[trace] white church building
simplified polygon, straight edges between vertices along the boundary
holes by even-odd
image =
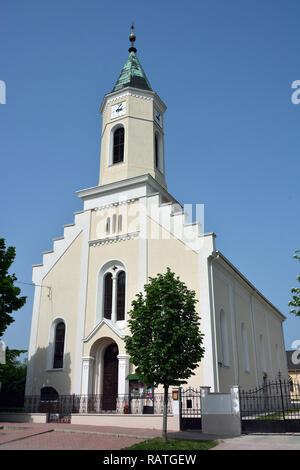
[[[204,335],[205,356],[186,386],[195,387],[210,386],[212,391],[227,392],[232,385],[240,385],[244,388],[255,387],[262,383],[263,377],[274,378],[279,372],[287,378],[286,359],[282,325],[286,317],[215,247],[215,233],[203,233],[201,223],[188,223],[182,206],[168,191],[166,182],[164,144],[164,117],[166,106],[160,97],[153,91],[138,59],[134,45],[135,38],[133,29],[130,36],[131,45],[128,59],[112,91],[105,95],[101,107],[102,121],[100,177],[98,186],[78,191],[78,196],[83,202],[83,210],[74,214],[74,223],[64,226],[63,236],[53,239],[53,250],[43,253],[42,264],[32,266],[35,289],[29,350],[26,395],[39,395],[46,390],[54,390],[59,395],[81,395],[100,394],[106,399],[106,409],[114,409],[114,396],[130,393],[135,385],[134,368],[125,347],[124,339],[130,332],[128,328],[128,313],[137,293],[142,291],[149,278],[165,272],[168,266],[191,289],[196,292],[198,313],[201,319],[201,331]]]

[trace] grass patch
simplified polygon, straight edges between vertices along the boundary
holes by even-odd
[[[168,439],[167,443],[163,443],[162,438],[154,438],[134,445],[121,450],[208,450],[216,446],[218,442],[212,441],[196,441]]]
[[[255,419],[260,420],[281,420],[285,417],[284,416],[287,418],[291,417],[296,419],[300,419],[300,410],[299,408],[295,408],[293,409],[285,410],[284,415],[282,411],[266,414]]]

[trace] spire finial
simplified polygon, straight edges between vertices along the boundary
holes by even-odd
[[[131,47],[129,48],[129,52],[133,52],[136,53],[137,51],[138,50],[134,47],[134,43],[136,39],[136,37],[134,33],[134,25],[132,22],[131,28],[131,32],[129,38],[130,43],[131,41]]]

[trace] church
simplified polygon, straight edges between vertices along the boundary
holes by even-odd
[[[63,236],[53,239],[53,249],[43,253],[42,264],[33,265],[33,281],[35,288],[30,339],[26,388],[26,396],[38,396],[50,390],[58,395],[102,395],[107,410],[114,410],[117,396],[138,393],[145,385],[138,383],[123,340],[130,332],[128,328],[128,314],[137,293],[142,291],[149,278],[165,272],[168,266],[196,295],[201,331],[204,335],[205,355],[186,387],[210,386],[214,392],[227,392],[233,384],[247,388],[259,386],[265,378],[275,378],[279,371],[287,378],[287,369],[282,325],[286,317],[216,248],[214,233],[203,233],[200,222],[188,222],[184,208],[167,189],[165,166],[164,141],[166,105],[152,88],[138,58],[135,44],[136,38],[132,27],[128,58],[111,92],[105,94],[101,105],[102,125],[99,185],[76,192],[83,204],[82,211],[74,213],[74,223],[64,226]]]

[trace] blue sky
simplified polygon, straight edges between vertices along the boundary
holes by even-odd
[[[0,80],[5,81],[7,89],[6,105],[0,105],[1,203],[0,236],[16,248],[17,254],[12,270],[22,282],[31,282],[32,265],[42,261],[41,252],[52,249],[52,238],[63,235],[63,224],[73,223],[73,213],[83,207],[74,191],[98,185],[101,121],[99,110],[103,95],[111,91],[128,56],[130,24],[135,23],[137,53],[153,89],[159,94],[168,107],[165,117],[166,176],[169,190],[182,204],[205,203],[205,231],[217,233],[216,245],[287,318],[284,328],[286,347],[300,337],[300,321],[289,314],[290,289],[295,285],[300,266],[293,258],[294,249],[300,248],[299,187],[300,106],[291,103],[291,82],[300,79],[300,2],[296,0],[263,0],[139,1],[54,0],[34,1],[2,0],[0,6],[1,30]],[[34,287],[20,284],[28,300],[26,305],[14,314],[15,322],[7,329],[3,339],[9,347],[28,349]]]

